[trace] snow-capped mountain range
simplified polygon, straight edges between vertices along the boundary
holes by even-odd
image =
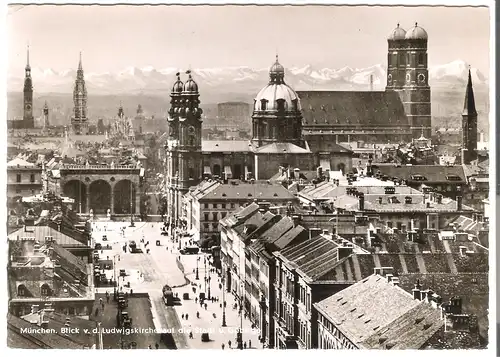
[[[384,88],[386,81],[386,68],[382,65],[376,65],[365,68],[354,68],[346,67],[339,69],[324,68],[320,69],[308,66],[286,68],[285,77],[286,82],[296,90],[370,90],[370,77],[373,76],[373,89],[379,90]],[[176,68],[156,69],[149,66],[142,68],[130,67],[115,73],[108,72],[100,73],[84,73],[89,94],[100,94],[168,92],[175,79]],[[199,86],[202,93],[206,90],[219,92],[250,93],[258,91],[268,80],[268,68],[256,69],[241,67],[235,67],[192,69],[193,75]],[[32,73],[34,91],[40,93],[71,93],[76,75],[76,70],[67,70],[59,72],[49,69],[42,69],[34,67]],[[429,73],[430,83],[432,87],[454,88],[462,90],[467,80],[468,64],[460,59],[450,63],[430,68]],[[22,91],[23,82],[23,72],[12,76],[8,77],[8,90],[14,92]],[[487,78],[476,68],[471,69],[474,86],[483,86],[488,84]]]

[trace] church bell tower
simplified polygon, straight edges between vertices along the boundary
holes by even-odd
[[[478,115],[476,109],[470,68],[469,67],[468,82],[465,95],[464,108],[462,114],[462,164],[471,164],[471,162],[477,159],[477,117]]]
[[[31,73],[31,69],[29,61],[29,47],[28,45],[27,54],[27,61],[25,69],[25,75],[23,93],[23,128],[34,128],[33,103],[33,90]]]

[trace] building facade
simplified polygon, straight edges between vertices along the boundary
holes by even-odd
[[[42,191],[43,184],[42,183],[42,168],[34,164],[18,158],[17,158],[7,163],[7,197],[12,198],[18,196],[32,196],[38,194]]]

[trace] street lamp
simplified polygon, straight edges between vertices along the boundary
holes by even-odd
[[[227,326],[226,321],[226,314],[225,309],[226,311],[225,291],[225,281],[224,277],[222,277],[222,281],[223,287],[222,292],[223,296],[223,306],[222,323],[222,327],[226,327]]]
[[[117,279],[116,270],[116,257],[120,258],[119,257],[119,254],[115,254],[113,257],[113,271],[114,289],[114,299],[116,302],[117,295],[117,291],[119,283],[119,279]]]
[[[207,293],[207,276],[206,261],[206,257],[204,260],[204,273],[205,277],[204,278],[205,282],[204,287],[205,293]]]
[[[240,307],[241,311],[240,316],[240,328],[238,333],[237,334],[237,348],[242,350],[243,348],[243,338],[242,334],[243,330],[243,295],[242,293],[239,299],[240,299]],[[243,283],[240,284],[241,288],[241,291],[243,291],[244,285],[243,287]]]
[[[200,258],[198,255],[196,262],[196,274],[195,279],[198,280],[199,280],[199,272],[198,265]]]
[[[130,223],[130,227],[135,227],[134,221],[133,218],[133,184],[131,180],[130,182],[130,212],[131,216],[130,218],[131,222]]]

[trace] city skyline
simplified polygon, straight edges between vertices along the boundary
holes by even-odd
[[[145,68],[149,66],[159,69],[175,67],[182,69],[193,68],[217,68],[247,66],[253,68],[268,68],[277,52],[284,67],[311,65],[316,68],[368,67],[377,64],[385,64],[387,55],[387,35],[399,23],[406,31],[417,22],[429,32],[429,66],[436,66],[460,59],[465,61],[485,74],[489,75],[489,8],[413,7],[370,7],[322,6],[320,12],[318,6],[121,6],[33,6],[10,6],[7,20],[8,30],[8,75],[12,76],[23,71],[26,61],[26,45],[30,46],[31,67],[59,71],[77,68],[79,51],[83,53],[84,71],[97,73],[112,72],[129,67]],[[336,33],[328,46],[318,39],[323,32]],[[245,23],[245,27],[238,27],[242,15],[260,20]],[[186,18],[190,21],[178,21],[179,26],[171,26],[171,19]],[[97,27],[104,16],[109,21],[101,27]],[[355,47],[351,46],[353,42],[361,44]]]

